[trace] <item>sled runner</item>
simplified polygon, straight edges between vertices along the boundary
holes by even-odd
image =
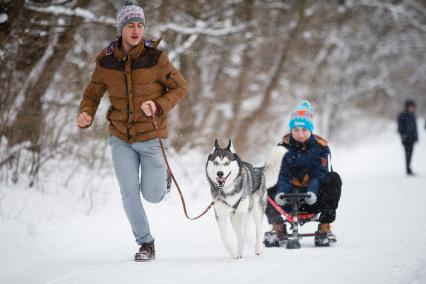
[[[318,221],[319,213],[311,213],[299,212],[299,210],[302,206],[306,197],[310,196],[305,193],[298,193],[287,193],[284,197],[292,209],[290,213],[283,210],[273,199],[268,196],[268,202],[281,214],[284,219],[284,222],[290,224],[291,233],[287,234],[284,243],[278,239],[276,233],[271,231],[265,232],[264,241],[265,246],[269,247],[286,245],[286,249],[296,249],[301,248],[300,242],[299,240],[304,237],[314,237],[315,246],[323,247],[328,246],[332,243],[337,241],[335,236],[331,233],[328,234],[324,233],[299,233],[299,226],[302,226],[307,223],[313,221]]]

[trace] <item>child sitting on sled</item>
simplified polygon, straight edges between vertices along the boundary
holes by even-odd
[[[336,219],[336,211],[341,193],[341,180],[338,174],[329,170],[329,159],[330,152],[327,141],[314,133],[313,114],[313,109],[310,103],[306,100],[299,103],[292,113],[289,125],[290,133],[284,136],[280,144],[274,148],[267,158],[265,165],[266,186],[270,197],[287,212],[291,212],[291,208],[284,197],[286,193],[291,193],[297,190],[308,194],[300,211],[315,213],[320,213],[318,229],[315,233],[315,244],[329,245],[330,236],[336,238],[331,232],[331,223]],[[279,242],[270,243],[265,237],[265,246],[279,246],[285,244],[287,237],[286,225],[280,213],[268,203],[265,213]]]

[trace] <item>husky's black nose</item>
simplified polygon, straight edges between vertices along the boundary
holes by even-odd
[[[218,177],[223,177],[224,173],[222,171],[218,171],[217,174]]]

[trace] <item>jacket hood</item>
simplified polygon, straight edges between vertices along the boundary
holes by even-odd
[[[289,134],[284,135],[280,144],[288,149],[292,148],[295,149],[302,149],[307,148],[311,145],[316,142],[317,143],[321,146],[323,147],[327,147],[328,145],[328,141],[320,136],[315,134],[312,134],[310,138],[306,141],[302,143],[295,140],[291,135],[291,133],[287,133]]]
[[[108,46],[99,53],[96,58],[97,61],[104,57],[109,55],[114,54],[117,60],[121,60],[127,55],[121,50],[122,38],[123,37],[119,36],[113,39],[115,40],[110,42]],[[130,58],[135,58],[139,56],[143,51],[145,47],[150,48],[154,48],[154,49],[158,47],[163,37],[158,38],[160,39],[155,40],[147,39],[143,38],[137,46],[130,50],[129,54]]]

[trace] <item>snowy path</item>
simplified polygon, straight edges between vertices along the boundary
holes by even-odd
[[[62,221],[17,221],[5,220],[0,223],[0,283],[204,283],[264,283],[269,280],[284,283],[288,281],[295,283],[426,283],[426,212],[423,208],[426,198],[426,137],[422,132],[421,143],[416,146],[413,168],[419,175],[413,179],[403,175],[402,150],[395,135],[390,134],[376,142],[334,152],[334,168],[341,173],[344,179],[343,193],[334,230],[338,237],[338,242],[334,248],[314,248],[312,239],[302,239],[302,249],[290,251],[283,248],[267,249],[261,257],[254,256],[253,241],[246,243],[245,258],[241,260],[232,260],[228,258],[219,237],[213,214],[195,222],[185,220],[175,192],[159,205],[147,205],[147,210],[156,239],[157,250],[157,260],[150,263],[133,263],[132,257],[137,247],[134,243],[117,194],[113,193],[111,205],[100,208],[88,216],[80,214]],[[194,214],[208,203],[208,194],[200,194],[204,202],[190,203],[189,210]],[[313,231],[311,224],[302,227],[302,231]],[[203,173],[200,169],[200,181],[193,184],[203,184]],[[208,192],[208,188],[199,189]]]

